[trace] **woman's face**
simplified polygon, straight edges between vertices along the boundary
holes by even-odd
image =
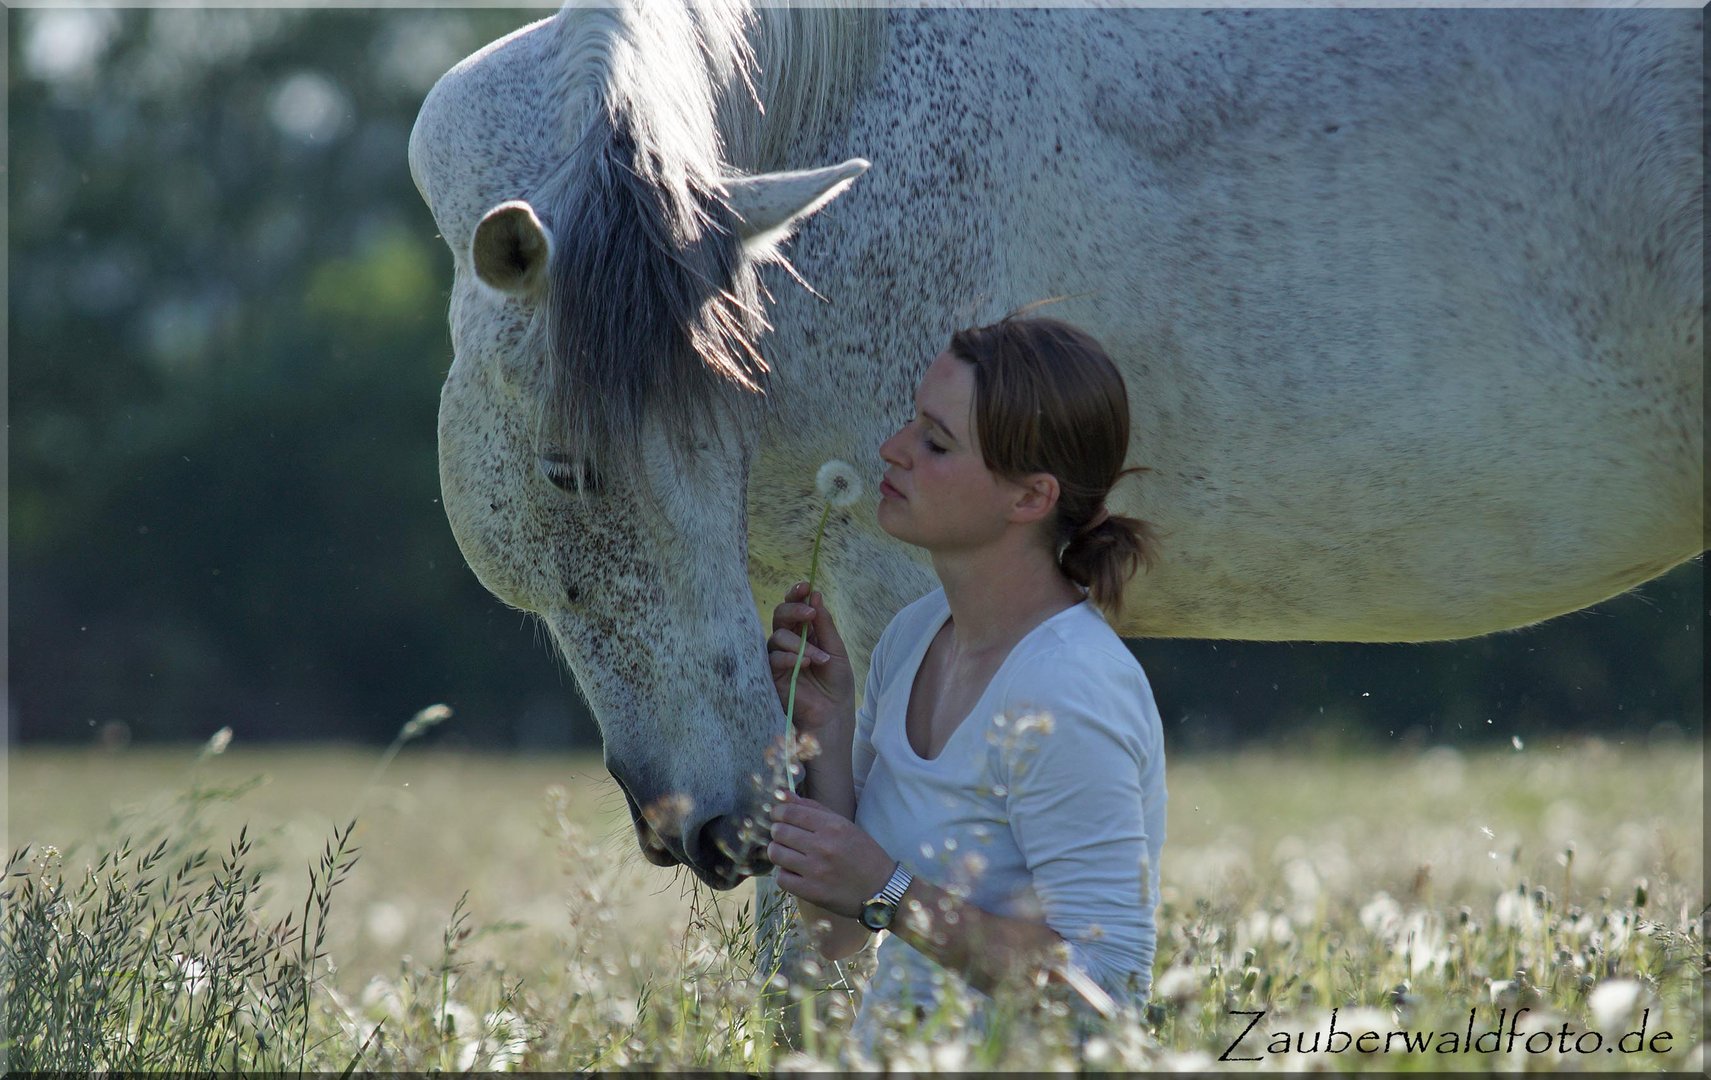
[[[935,552],[961,550],[982,546],[1003,534],[1008,522],[1007,514],[1019,485],[995,477],[984,465],[973,427],[974,374],[971,366],[947,352],[938,355],[925,373],[916,395],[916,413],[913,419],[880,446],[880,455],[887,467],[876,514],[880,525],[890,536]]]

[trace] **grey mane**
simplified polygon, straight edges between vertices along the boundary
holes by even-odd
[[[705,425],[715,404],[764,394],[769,370],[756,345],[767,325],[761,312],[759,276],[741,255],[733,213],[707,178],[680,173],[675,184],[665,174],[668,164],[639,138],[631,119],[599,108],[572,157],[582,162],[548,205],[548,223],[556,238],[545,307],[551,352],[552,387],[543,421],[542,448],[577,459],[598,472],[615,460],[632,461],[639,452],[644,418],[655,418],[686,445]]]

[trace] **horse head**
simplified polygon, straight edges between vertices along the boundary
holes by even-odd
[[[606,766],[624,791],[643,853],[654,864],[686,864],[706,883],[723,889],[766,869],[764,807],[783,778],[780,757],[786,723],[771,682],[747,572],[747,478],[761,432],[768,367],[758,347],[766,325],[757,265],[775,258],[799,222],[832,199],[868,166],[859,160],[816,170],[745,177],[682,164],[695,155],[668,152],[620,110],[596,106],[561,161],[531,177],[525,169],[447,170],[434,155],[480,95],[460,94],[454,72],[424,107],[412,140],[412,169],[455,258],[450,318],[455,358],[442,393],[438,430],[443,503],[461,551],[483,585],[506,604],[538,615],[585,695],[602,733]]]

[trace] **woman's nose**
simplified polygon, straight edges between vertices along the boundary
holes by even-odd
[[[878,454],[885,463],[901,467],[905,464],[898,453],[901,430],[881,444]]]

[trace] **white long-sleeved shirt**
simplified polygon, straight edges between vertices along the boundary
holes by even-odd
[[[1150,987],[1161,850],[1165,835],[1166,794],[1161,721],[1144,671],[1089,600],[1054,615],[1018,641],[937,757],[923,760],[909,744],[905,725],[909,698],[925,651],[951,614],[942,588],[910,604],[893,619],[876,645],[857,718],[853,758],[857,824],[918,877],[965,894],[968,902],[987,913],[1044,920],[1069,946],[1072,962],[1120,1001],[1138,1001]],[[855,1035],[867,1041],[878,1010],[907,1003],[933,1008],[941,980],[958,978],[904,942],[888,935],[879,946],[877,971],[857,1017]]]

